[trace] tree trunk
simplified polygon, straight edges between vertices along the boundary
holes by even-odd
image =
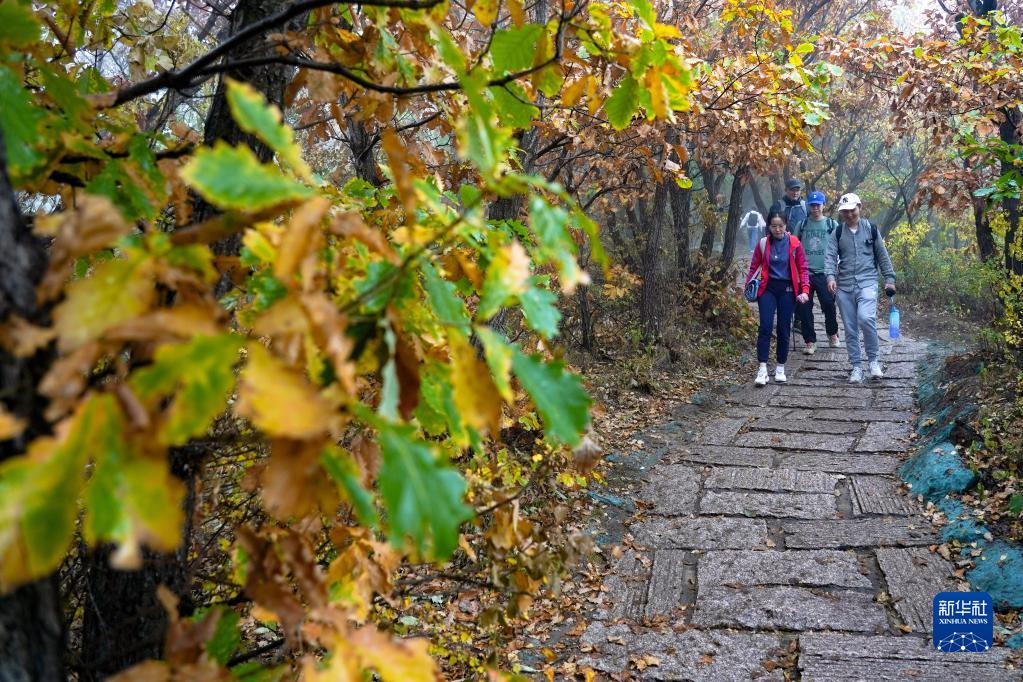
[[[748,166],[744,165],[738,168],[733,176],[727,215],[719,278],[728,272],[735,255],[735,245],[739,224],[740,214],[742,207],[742,194],[748,178]]]
[[[1023,275],[1023,257],[1020,252],[1020,201],[1016,198],[1004,198],[1003,205],[1008,222],[1005,241],[1004,256],[1006,269],[1018,275]],[[1000,125],[1000,136],[1002,141],[1008,145],[1019,145],[1019,128],[1021,117],[1018,111],[1006,108],[1002,111],[1003,119]],[[1001,161],[1001,172],[1005,174],[1015,170],[1012,160],[1006,158]]]
[[[668,188],[671,205],[673,228],[676,250],[676,266],[678,279],[683,282],[687,279],[690,266],[690,221],[692,198],[692,188],[683,189],[671,181]]]
[[[65,680],[63,664],[64,636],[59,591],[55,577],[51,576],[21,586],[8,595],[0,595],[0,681]],[[0,127],[0,324],[13,313],[39,324],[44,321],[47,312],[37,308],[35,288],[45,269],[47,258],[44,246],[33,236],[23,220],[7,172],[5,144]],[[34,389],[52,360],[52,349],[43,350],[30,359],[15,358],[0,348],[0,399],[5,410],[27,422],[27,427],[21,436],[0,442],[0,461],[22,454],[30,441],[49,430],[42,415],[45,404]]]
[[[348,117],[346,121],[348,130],[347,135],[348,145],[353,158],[354,169],[358,177],[378,187],[384,185],[384,179],[381,175],[375,157],[374,150],[378,140],[377,136],[369,131],[365,123]]]
[[[659,257],[662,230],[665,214],[664,207],[666,188],[663,183],[657,186],[648,211],[645,217],[647,236],[642,258],[641,317],[644,339],[648,341],[656,340],[660,332],[661,300],[662,287],[659,275]]]
[[[704,227],[700,244],[700,251],[707,259],[711,258],[717,233],[717,220],[714,215],[720,202],[719,191],[722,178],[720,174],[716,173],[713,168],[707,167],[702,170],[706,190],[712,207],[710,220]]]
[[[592,314],[588,297],[587,287],[579,286],[576,291],[576,297],[580,316],[581,334],[580,344],[583,349],[592,353],[595,349],[592,326]]]
[[[989,217],[986,210],[986,203],[984,199],[975,198],[972,202],[975,226],[976,239],[978,247],[978,256],[981,261],[986,261],[996,256],[996,247]]]
[[[760,183],[758,179],[754,177],[747,184],[755,206],[757,211],[766,218],[770,208],[771,203],[769,199],[765,199],[761,189]]]

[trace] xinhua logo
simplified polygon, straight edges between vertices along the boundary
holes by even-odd
[[[942,592],[935,596],[933,602],[933,642],[936,649],[946,652],[984,652],[991,648],[993,641],[993,631],[994,619],[992,596],[985,592]]]

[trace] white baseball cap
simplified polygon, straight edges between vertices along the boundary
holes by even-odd
[[[859,196],[854,193],[847,193],[841,196],[837,209],[840,211],[843,210],[848,210],[859,207],[862,203]]]

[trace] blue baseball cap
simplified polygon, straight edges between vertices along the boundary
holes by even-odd
[[[819,191],[813,191],[808,194],[807,204],[820,204],[822,205],[826,204],[826,199],[824,193]]]

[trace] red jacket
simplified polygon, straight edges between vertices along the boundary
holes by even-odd
[[[810,289],[808,268],[804,250],[798,238],[789,233],[789,254],[790,270],[792,278],[793,290],[797,295],[801,293],[809,294]],[[763,240],[761,240],[754,251],[746,281],[747,283],[752,279],[758,267],[761,269],[761,282],[758,292],[758,296],[763,294],[767,287],[769,276],[769,260],[762,251],[761,246]],[[769,252],[773,237],[768,236],[765,246]]]

